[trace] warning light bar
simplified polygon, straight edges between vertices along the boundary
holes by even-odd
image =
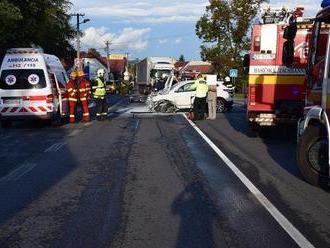
[[[22,53],[20,54],[25,53],[43,53],[43,49],[29,48],[12,48],[7,50],[7,54],[15,54]]]

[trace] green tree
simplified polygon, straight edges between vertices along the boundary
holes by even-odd
[[[179,62],[185,62],[185,58],[183,54],[181,54],[179,58]]]
[[[13,47],[42,47],[45,52],[54,54],[68,61],[73,61],[74,55],[74,49],[70,42],[74,37],[75,32],[73,28],[70,24],[70,17],[68,12],[72,4],[67,0],[32,0],[0,0],[0,12],[2,24],[0,30],[0,47],[1,55],[3,55],[6,49]]]
[[[201,55],[203,60],[207,60],[212,62],[216,72],[224,76],[228,75],[229,68],[235,67],[240,70],[240,75],[242,75],[242,65],[241,58],[244,51],[248,51],[250,47],[249,31],[252,23],[260,8],[261,3],[266,2],[266,0],[209,0],[209,4],[206,8],[206,12],[198,21],[196,25],[196,34],[203,42],[201,49]]]
[[[88,55],[95,57],[101,57],[101,54],[94,48],[89,48],[88,51]]]

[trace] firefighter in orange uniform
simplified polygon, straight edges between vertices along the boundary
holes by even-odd
[[[69,119],[70,123],[75,123],[76,107],[78,98],[77,86],[77,73],[76,71],[72,71],[70,75],[70,79],[68,82],[67,86],[69,105],[69,113],[70,111]]]
[[[90,115],[88,105],[88,99],[90,96],[90,84],[84,77],[85,73],[81,70],[80,69],[77,73],[79,85],[78,86],[79,94],[79,98],[83,112],[83,122],[89,122],[90,120]]]

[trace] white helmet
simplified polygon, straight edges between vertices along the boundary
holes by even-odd
[[[98,69],[97,72],[97,76],[99,77],[103,77],[105,73],[105,70],[103,69]]]

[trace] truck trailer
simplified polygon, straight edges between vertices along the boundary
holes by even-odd
[[[174,63],[175,63],[174,59],[167,57],[147,57],[138,63],[136,69],[136,81],[139,87],[140,93],[149,93],[152,89],[157,83],[157,81],[163,79],[173,73],[175,68]]]

